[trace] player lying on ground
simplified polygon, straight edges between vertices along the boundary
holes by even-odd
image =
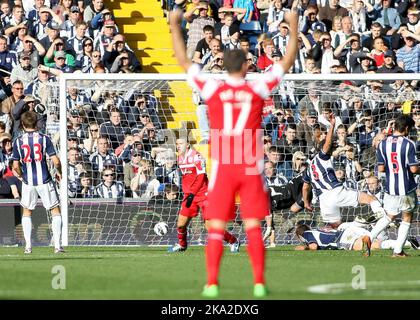
[[[377,239],[372,242],[370,240],[370,232],[363,227],[351,226],[343,230],[334,230],[324,231],[317,229],[311,229],[307,224],[301,224],[296,227],[295,232],[296,237],[304,244],[295,247],[296,250],[326,250],[330,249],[334,250],[338,249],[359,251],[363,251],[366,256],[370,256],[370,250],[379,249],[393,249],[396,244],[396,240],[379,240]],[[411,247],[417,251],[419,248],[419,243],[415,237],[409,237],[404,245],[407,247]]]
[[[205,211],[205,204],[208,188],[208,180],[206,172],[205,160],[200,153],[190,146],[186,139],[176,139],[176,146],[178,154],[178,166],[182,174],[182,189],[184,193],[184,197],[178,217],[177,225],[178,243],[168,249],[168,252],[181,252],[187,250],[187,233],[188,227],[192,219],[198,215],[200,208],[203,215]],[[239,252],[240,241],[226,230],[222,238],[230,245],[231,252]],[[209,224],[208,220],[205,220],[205,225],[207,229]]]
[[[341,223],[341,216],[340,207],[356,207],[360,204],[369,204],[372,210],[375,214],[386,213],[375,196],[366,193],[348,189],[343,186],[343,182],[339,181],[336,176],[333,164],[331,150],[335,124],[335,115],[331,112],[329,119],[331,125],[324,140],[320,144],[320,150],[310,162],[309,166],[303,177],[304,184],[303,187],[303,197],[305,209],[312,212],[313,208],[311,204],[310,195],[312,191],[318,196],[322,220],[333,228],[337,228]]]
[[[58,193],[54,182],[51,177],[47,163],[47,155],[51,159],[56,170],[56,180],[61,181],[61,164],[53,145],[49,137],[37,131],[37,114],[32,111],[27,111],[21,115],[21,123],[24,133],[17,138],[13,144],[13,171],[16,177],[22,181],[22,192],[21,205],[23,209],[22,224],[25,241],[25,249],[24,253],[28,254],[32,253],[31,235],[32,229],[32,224],[31,215],[37,203],[38,195],[41,199],[42,203],[46,210],[51,212],[52,218],[52,230],[54,242],[55,253],[60,253],[64,252],[60,245],[61,227],[62,221],[60,211]]]
[[[271,204],[271,211],[270,215],[266,216],[265,219],[267,228],[264,234],[263,240],[273,237],[274,233],[274,228],[273,215],[275,211],[284,210],[289,210],[294,214],[298,213],[304,209],[304,202],[302,197],[303,179],[303,173],[306,169],[306,165],[302,163],[302,172],[301,172],[290,180],[287,184],[280,186],[273,186],[269,187],[270,196]],[[270,240],[272,246],[273,241]]]
[[[265,250],[261,230],[261,221],[269,212],[269,197],[262,178],[263,162],[263,154],[261,121],[264,101],[275,87],[280,83],[284,73],[288,71],[296,60],[298,27],[297,2],[296,0],[290,13],[285,13],[285,20],[290,22],[290,33],[286,53],[280,62],[275,62],[269,72],[257,75],[258,79],[250,84],[244,80],[248,69],[247,56],[243,50],[228,50],[224,57],[224,65],[228,73],[227,81],[220,81],[202,74],[198,65],[193,65],[187,56],[181,28],[182,11],[173,11],[170,17],[172,39],[175,55],[181,67],[188,72],[189,83],[199,92],[208,107],[208,112],[210,127],[210,152],[212,163],[212,173],[208,191],[208,205],[204,217],[209,220],[208,238],[206,249],[207,283],[203,291],[203,296],[215,298],[219,295],[218,277],[223,251],[223,240],[227,222],[235,217],[235,198],[238,193],[241,200],[240,211],[248,241],[248,249],[254,276],[254,297],[263,297],[267,295],[264,276],[265,264]]]
[[[402,221],[398,229],[397,243],[394,248],[393,257],[407,257],[403,250],[403,245],[408,237],[413,213],[417,206],[418,199],[416,194],[417,184],[414,178],[414,174],[419,173],[419,169],[418,160],[416,156],[416,147],[415,143],[407,138],[409,132],[414,125],[414,121],[409,115],[401,115],[395,120],[394,127],[394,131],[392,135],[381,141],[377,149],[377,156],[378,172],[386,172],[386,179],[384,199],[384,207],[387,214],[379,220],[371,232],[371,239],[374,240],[382,230],[383,230],[395,219],[398,214],[402,213]]]

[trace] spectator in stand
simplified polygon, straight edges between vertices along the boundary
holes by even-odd
[[[214,36],[214,29],[211,25],[207,25],[203,28],[203,32],[202,30],[203,35],[202,39],[198,41],[194,52],[192,60],[196,63],[201,64],[202,61],[211,51],[210,45],[212,40]]]
[[[39,20],[35,20],[33,23],[31,30],[31,34],[40,41],[44,36],[48,35],[46,30],[48,26],[48,23],[53,21],[57,23],[60,26],[63,22],[59,16],[47,6],[42,6],[39,10],[40,17]]]
[[[67,152],[68,164],[67,176],[68,175],[69,190],[71,190],[72,197],[76,197],[77,190],[79,190],[80,186],[80,182],[79,175],[84,172],[83,163],[83,158],[79,151],[77,147],[70,147]]]
[[[226,12],[231,12],[235,13],[237,21],[248,22],[250,22],[253,18],[255,9],[253,0],[234,0],[233,5],[233,6],[228,5],[227,7],[223,7],[218,10],[220,10]]]
[[[278,174],[275,163],[274,163],[270,161],[266,161],[264,165],[264,179],[267,186],[268,187],[279,186],[286,185],[288,182],[287,178],[281,174]]]
[[[265,39],[262,44],[263,54],[259,56],[257,63],[258,68],[263,72],[273,64],[274,60],[272,56],[276,49],[274,43],[272,39]]]
[[[392,37],[396,33],[399,28],[401,24],[401,18],[397,10],[391,7],[391,0],[379,0],[372,8],[368,8],[367,12],[369,17],[372,21],[380,23],[384,30],[383,31],[387,36]]]
[[[110,111],[110,121],[102,123],[100,127],[100,135],[108,138],[111,144],[112,149],[117,149],[122,143],[123,145],[125,135],[131,130],[123,123],[121,121],[121,114],[117,107],[113,107]]]
[[[70,109],[68,120],[69,120],[68,125],[68,134],[76,137],[80,139],[84,139],[88,137],[88,128],[86,124],[84,122],[84,113],[82,110],[78,109],[72,109],[71,111]]]
[[[73,73],[74,71],[73,67],[69,66],[66,62],[73,59],[70,59],[72,58],[68,59],[69,56],[73,57],[69,54],[68,54],[64,51],[56,51],[54,54],[54,65],[47,61],[46,65],[51,69],[46,69],[51,73],[52,73],[57,76],[61,74],[62,73]]]
[[[274,163],[278,175],[283,175],[286,179],[287,181],[291,179],[293,174],[292,165],[291,167],[291,162],[287,161],[284,161],[284,150],[278,147],[273,145],[268,149],[268,153],[267,155],[268,161],[270,161]]]
[[[54,0],[53,3],[51,3],[52,9],[60,18],[63,22],[64,21],[68,20],[71,14],[71,10],[70,10],[72,6],[73,0],[58,0],[60,1]],[[54,2],[55,5],[53,5]]]
[[[358,142],[358,146],[359,154],[368,148],[372,146],[373,139],[380,131],[380,127],[375,127],[374,123],[374,119],[371,110],[366,110],[363,112],[363,116],[349,127],[348,132],[349,135],[355,134],[356,140]]]
[[[28,86],[31,82],[35,80],[38,74],[38,69],[33,67],[31,64],[31,58],[30,54],[23,52],[19,55],[19,62],[12,71],[11,75],[11,79],[12,83],[13,83],[18,80],[18,79],[22,81],[23,85],[24,88]]]
[[[3,0],[0,4],[0,25],[3,26],[7,25],[11,19],[12,17],[10,7],[8,1],[9,0]]]
[[[138,172],[141,159],[141,154],[138,150],[134,149],[131,152],[131,161],[127,163],[125,163],[124,168],[124,180],[125,190],[127,197],[132,197],[131,184],[131,182]]]
[[[72,55],[76,57],[78,55],[83,53],[83,44],[86,38],[86,33],[88,29],[88,27],[87,23],[83,22],[78,22],[76,25],[76,30],[75,35],[67,40],[66,47]]]
[[[7,71],[11,72],[16,65],[17,60],[17,56],[15,52],[13,51],[9,51],[8,49],[7,42],[7,38],[3,36],[0,36],[0,64],[2,68],[3,69]],[[0,74],[4,76],[4,72],[1,71]]]
[[[109,169],[104,169],[101,175],[103,180],[99,185],[95,187],[95,193],[97,197],[102,198],[108,199],[119,198],[124,198],[124,186],[122,182],[116,181],[116,174],[113,170]]]
[[[92,169],[95,173],[100,172],[102,172],[104,168],[104,164],[106,160],[110,160],[116,162],[114,163],[118,163],[117,158],[114,154],[106,137],[99,137],[98,140],[97,147],[97,151],[91,154],[89,158],[89,162],[90,161],[92,165]]]
[[[322,1],[319,2],[318,5],[319,12],[318,15],[319,20],[324,23],[328,31],[332,29],[332,20],[333,20],[335,16],[339,16],[343,17],[348,16],[348,9],[344,8],[339,5],[340,0],[329,0],[324,2]]]
[[[382,66],[384,62],[384,53],[389,49],[385,45],[384,39],[382,37],[378,37],[374,39],[373,44],[373,48],[370,53],[370,57],[375,60],[375,64],[378,68]]]
[[[159,181],[152,175],[153,169],[151,161],[142,159],[140,161],[139,168],[137,173],[134,177],[131,182],[131,189],[133,193],[133,198],[139,198],[144,200],[148,200],[153,196],[155,196],[159,194],[158,190],[160,185]]]
[[[363,39],[362,37],[362,47],[367,48],[369,51],[373,49],[373,40],[376,38],[381,36],[382,32],[382,28],[381,24],[377,22],[373,22],[370,28],[370,36],[367,37]]]
[[[331,102],[324,102],[322,105],[322,111],[318,118],[318,122],[322,125],[328,128],[332,125],[331,124],[329,120],[329,114],[333,113],[332,112]],[[342,119],[335,115],[335,129],[337,129],[342,123]]]
[[[115,22],[112,20],[108,20],[104,22],[104,26],[102,27],[102,31],[95,37],[94,42],[94,49],[101,52],[102,57],[103,56],[107,47],[111,44],[113,39],[116,34],[115,29]]]
[[[302,151],[306,155],[306,141],[300,140],[296,137],[297,133],[297,129],[296,124],[292,123],[288,123],[285,133],[281,139],[275,142],[275,145],[283,149],[284,151],[284,161],[288,161],[288,162],[292,163],[293,154],[298,151]]]
[[[132,71],[137,73],[142,70],[142,66],[140,62],[137,58],[134,53],[129,47],[125,41],[125,37],[120,34],[116,34],[109,45],[107,46],[102,59],[106,68],[109,70],[113,70],[113,66],[116,67],[119,61],[122,61],[124,63],[119,67],[123,69],[128,69]],[[128,57],[128,59],[121,60],[123,57]],[[113,72],[117,72],[120,70],[116,69],[118,71],[110,71]],[[115,66],[114,65],[116,60],[117,62]]]
[[[104,2],[103,0],[92,0],[90,4],[85,9],[83,13],[83,19],[86,23],[90,23],[93,18],[97,15],[99,14],[105,9]]]
[[[176,156],[173,152],[169,152],[164,159],[164,165],[155,168],[154,171],[156,178],[160,183],[162,185],[171,184],[175,185],[179,187],[181,186],[181,177],[176,164]]]
[[[405,71],[395,63],[395,54],[392,50],[388,50],[384,52],[384,62],[380,68],[378,68],[377,73],[402,73]]]
[[[33,68],[37,68],[41,62],[41,56],[44,56],[46,52],[45,48],[42,45],[39,41],[29,35],[25,35],[23,39],[23,44],[22,51],[19,53],[25,53],[30,55],[30,62]]]
[[[319,40],[315,45],[312,50],[311,54],[315,61],[316,67],[320,68],[322,73],[331,73],[330,69],[333,63],[334,57],[334,48],[332,47],[330,34],[328,32],[324,32],[321,36]]]
[[[219,12],[219,14],[223,14],[224,18],[223,23],[219,31],[220,31],[218,34],[218,32],[215,25],[215,38],[219,39],[222,43],[224,45],[230,42],[230,37],[229,30],[230,26],[234,23],[234,18],[232,13],[228,12]]]
[[[70,9],[70,13],[68,17],[64,22],[62,26],[62,29],[60,33],[60,36],[65,38],[70,39],[76,36],[76,27],[78,23],[82,21],[80,8],[77,6],[72,6]],[[89,31],[89,29],[87,29],[85,35],[86,36],[90,36]]]
[[[353,4],[351,8],[349,10],[349,16],[351,17],[353,26],[354,26],[354,32],[358,33],[359,34],[363,34],[366,32],[367,28],[367,21],[368,23],[366,8],[363,0],[353,0]]]
[[[82,45],[83,49],[81,53],[76,56],[75,67],[85,73],[93,73],[92,66],[93,42],[91,38],[85,37],[83,40]],[[100,52],[98,51],[97,51],[99,55],[100,58]],[[99,59],[100,63],[101,59]]]
[[[374,66],[375,66],[376,68],[374,59],[373,59],[366,53],[362,51],[361,51],[353,53],[350,57],[350,62],[349,62],[351,67],[352,73],[366,73],[369,71],[369,67]],[[358,81],[356,84],[361,85],[363,82]]]
[[[1,107],[1,111],[6,114],[10,115],[12,111],[12,110],[19,101],[24,98],[23,90],[24,90],[23,82],[19,80],[16,80],[12,85],[12,95],[3,101],[2,100]],[[7,133],[8,131],[9,133],[11,128],[8,128]]]
[[[190,23],[188,34],[187,49],[188,56],[191,60],[195,54],[196,49],[200,40],[203,39],[204,27],[208,25],[213,27],[213,33],[211,39],[214,35],[214,26],[215,22],[214,19],[208,16],[208,6],[207,2],[200,2],[198,6],[193,7],[188,11],[184,15],[184,19]],[[210,42],[206,40],[207,44]],[[196,13],[198,10],[198,16]]]
[[[91,26],[90,30],[91,36],[96,37],[99,32],[103,26],[105,21],[110,20],[116,21],[112,13],[109,9],[105,8],[99,14],[95,15],[90,24]],[[115,26],[116,33],[120,33],[117,25],[115,25]]]
[[[407,12],[407,25],[408,31],[409,31],[415,34],[420,34],[420,23],[419,16],[420,12],[419,8],[415,7],[410,7]]]
[[[307,165],[307,157],[306,157],[304,152],[300,151],[296,151],[293,155],[292,161],[293,177],[295,177],[300,174],[306,169]]]
[[[26,20],[24,14],[23,8],[19,5],[15,5],[13,8],[12,12],[12,16],[7,25],[4,25],[4,35],[8,37],[15,37],[18,29],[24,26],[27,26],[31,31],[32,26],[31,22]]]
[[[278,26],[278,32],[275,33],[272,37],[276,50],[276,51],[280,52],[281,55],[284,56],[286,52],[286,48],[289,40],[289,25],[285,22],[281,22]]]
[[[86,172],[82,172],[79,176],[80,182],[80,187],[77,193],[76,197],[79,198],[94,198],[95,196],[95,189],[93,186],[92,178],[90,173]]]
[[[274,144],[280,139],[281,139],[287,125],[285,114],[285,112],[282,108],[272,109],[268,115],[263,118],[263,127],[265,131],[265,135],[270,136],[271,138],[271,143]]]
[[[301,23],[301,32],[306,35],[314,33],[315,30],[319,30],[322,32],[327,32],[327,29],[324,23],[318,20],[317,15],[318,17],[318,6],[312,4],[308,6],[304,12],[303,19],[303,23]],[[311,35],[312,40],[314,40],[312,36]]]
[[[98,141],[100,135],[99,134],[99,125],[95,122],[90,122],[89,125],[88,131],[88,135],[87,139],[84,139],[83,142],[85,150],[90,154],[91,154],[97,151]]]
[[[310,148],[313,146],[314,127],[317,122],[318,116],[317,112],[313,109],[309,109],[310,110],[306,111],[308,109],[305,108],[301,108],[300,111],[301,115],[304,114],[306,115],[302,116],[302,120],[297,126],[297,130],[296,128],[297,133],[296,137],[300,140],[303,140],[307,142],[307,147]]]
[[[268,14],[266,22],[268,27],[268,32],[273,34],[277,32],[279,24],[283,21],[284,21],[284,17],[286,12],[291,11],[287,8],[283,8],[283,5],[281,0],[275,0],[271,2],[269,7]]]
[[[362,48],[360,44],[360,34],[354,33],[349,37],[337,47],[334,51],[334,55],[340,62],[345,64],[347,69],[351,73],[353,73],[353,68],[356,66],[351,64],[351,56],[354,54],[363,52],[368,54],[368,50],[366,48]]]
[[[403,31],[401,34],[405,42],[405,46],[397,50],[397,65],[404,69],[405,72],[416,73],[420,73],[420,43],[415,44],[415,41],[420,41],[420,35],[416,35],[409,31]]]

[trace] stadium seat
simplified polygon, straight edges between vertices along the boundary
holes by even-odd
[[[241,29],[244,33],[248,33],[248,32],[260,34],[262,31],[261,26],[259,21],[251,21],[249,22],[240,24],[240,31]]]

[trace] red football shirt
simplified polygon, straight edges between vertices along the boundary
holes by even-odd
[[[197,195],[205,194],[207,192],[208,180],[206,173],[205,160],[198,151],[191,148],[186,151],[186,153],[178,156],[178,165],[181,171],[182,175],[182,189],[185,195],[192,193]]]
[[[249,167],[258,167],[262,171],[263,151],[262,141],[263,131],[261,127],[264,101],[281,80],[284,72],[280,65],[275,64],[269,72],[259,75],[257,80],[253,81],[237,80],[230,77],[225,81],[213,79],[201,73],[198,65],[194,65],[188,70],[189,82],[201,95],[208,107],[208,113],[210,125],[210,144],[212,161],[216,161],[220,165],[243,165]]]

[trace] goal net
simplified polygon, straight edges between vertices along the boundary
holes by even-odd
[[[195,148],[208,159],[208,121],[206,117],[206,106],[187,84],[185,75],[127,74],[98,75],[66,74],[60,81],[60,106],[59,131],[56,136],[64,171],[60,191],[63,216],[63,245],[169,245],[177,242],[176,223],[182,197],[182,178],[176,164],[175,140],[179,137],[187,138]],[[301,165],[315,153],[329,123],[323,114],[333,110],[337,118],[336,136],[333,145],[335,170],[348,188],[370,192],[379,198],[383,197],[383,178],[377,173],[374,149],[375,137],[379,132],[386,134],[392,132],[392,120],[402,113],[412,114],[417,124],[409,136],[418,144],[420,140],[420,97],[417,82],[420,76],[407,74],[399,75],[352,74],[308,75],[287,75],[285,80],[265,102],[262,124],[264,131],[264,149],[267,159],[265,174],[269,186],[281,186],[299,172]],[[314,197],[315,214],[303,212],[294,215],[287,209],[273,212],[277,244],[295,243],[292,229],[298,221],[306,221],[313,226],[322,226],[317,199]],[[206,237],[203,221],[198,217],[192,221],[188,231],[189,244],[204,245]],[[357,216],[365,218],[372,214],[367,206],[342,209],[343,221],[352,221]],[[229,224],[229,230],[244,242],[244,234],[238,210],[236,219]],[[162,237],[155,234],[153,228],[161,220],[169,225],[169,232]],[[411,233],[420,237],[418,210],[414,216]],[[390,228],[390,237],[395,237],[395,229]],[[211,162],[207,161],[207,172],[210,173]],[[257,75],[249,75],[250,80]]]

